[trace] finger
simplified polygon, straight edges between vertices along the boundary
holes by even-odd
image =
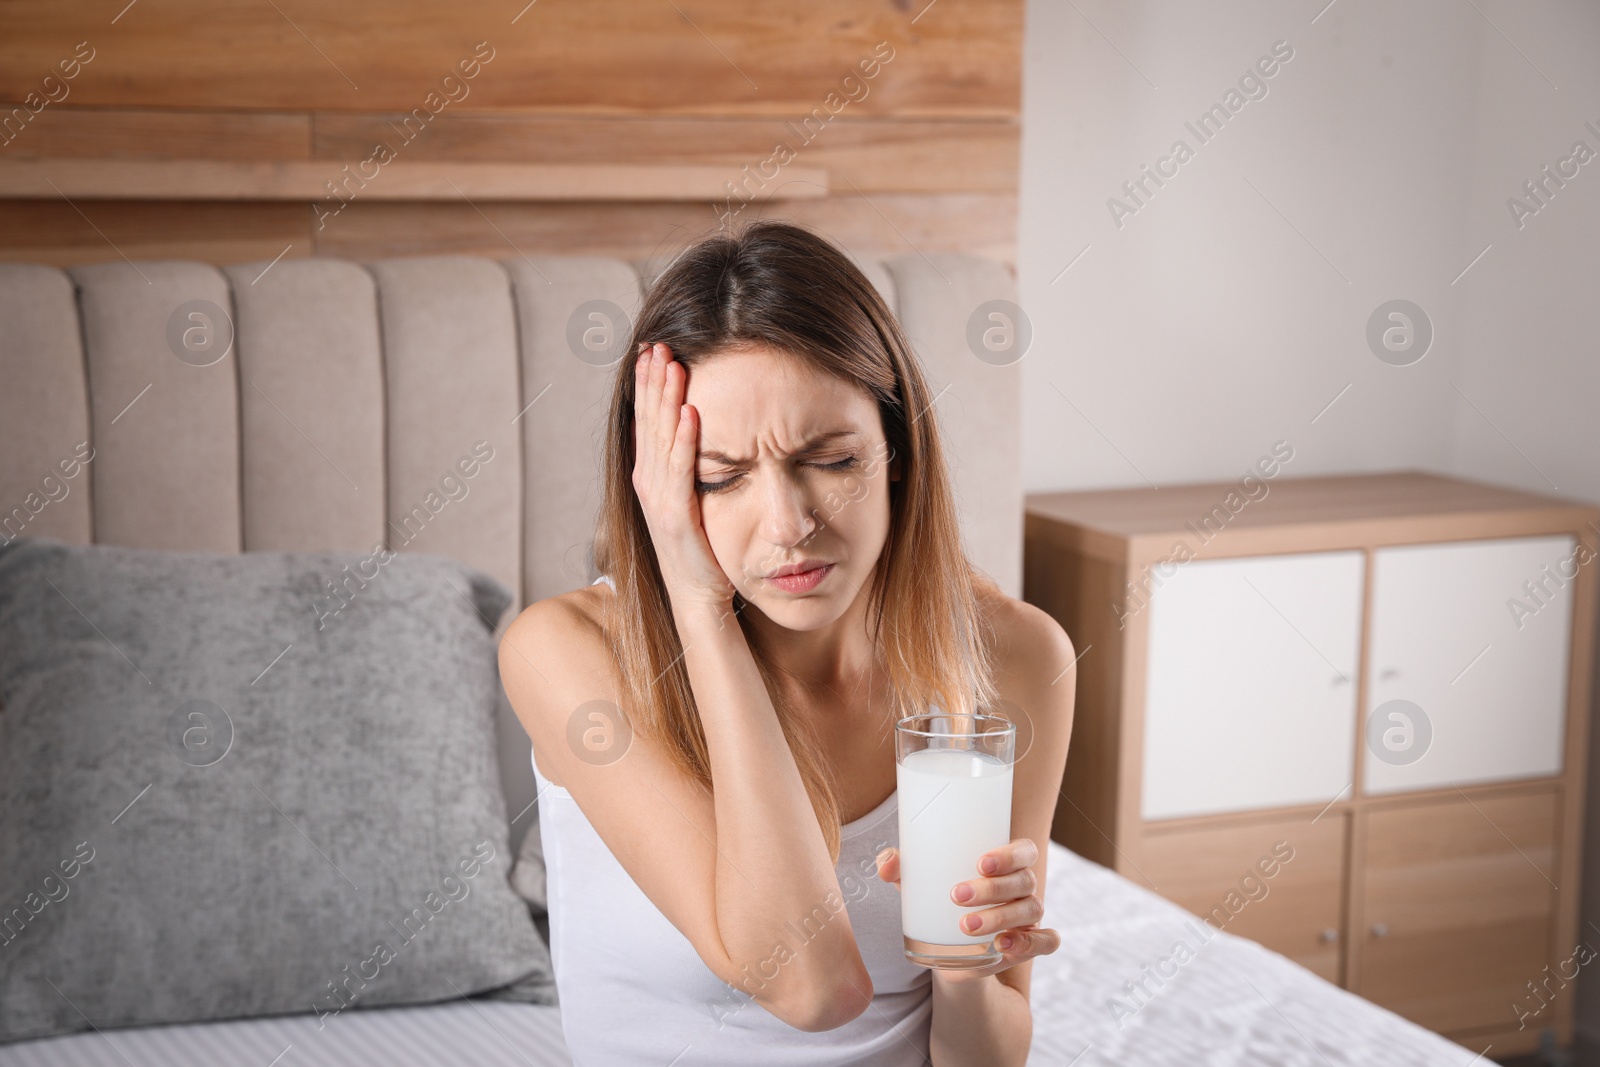
[[[1020,900],[970,913],[960,920],[961,932],[976,935],[992,934],[1012,927],[1029,925],[1039,921],[1043,914],[1043,906],[1037,897],[1030,896]]]
[[[991,850],[979,858],[978,870],[985,875],[1004,875],[1033,865],[1038,862],[1039,854],[1037,846],[1030,838],[1019,838],[999,848]]]
[[[653,391],[652,380],[653,361],[652,357],[653,345],[645,344],[636,369],[635,412],[636,434],[642,450],[656,439],[659,402]]]
[[[975,879],[956,884],[952,889],[951,898],[955,903],[971,906],[1006,902],[1034,894],[1037,888],[1037,877],[1032,866],[1019,871],[997,877]]]
[[[686,496],[693,497],[693,476],[697,430],[692,409],[687,405],[679,405],[676,431],[670,455],[670,468],[680,488],[684,490]]]
[[[877,858],[878,864],[878,874],[881,879],[899,885],[900,875],[899,851],[891,847],[880,852]]]
[[[667,363],[666,368],[667,377],[664,386],[664,405],[676,416],[685,407],[687,388],[687,368],[680,362],[674,360]]]
[[[669,418],[664,403],[664,369],[660,344],[652,344],[647,359],[648,366],[646,390],[643,400],[648,413],[648,424],[651,428],[659,455],[664,460],[670,449],[676,430],[676,412]]]
[[[996,945],[1008,958],[1019,959],[1049,954],[1059,950],[1061,939],[1058,931],[1048,928],[1021,928],[1004,931],[996,939]]]
[[[673,365],[670,349],[664,344],[657,344],[656,355],[659,362],[656,374],[660,392],[658,398],[660,423],[663,429],[663,451],[668,450],[675,435],[678,422],[678,412],[682,402]],[[683,371],[680,364],[676,372]]]

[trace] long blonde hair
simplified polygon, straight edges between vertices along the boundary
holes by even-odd
[[[678,255],[651,285],[617,367],[604,446],[602,499],[593,562],[615,582],[616,596],[606,626],[634,732],[657,740],[685,774],[710,789],[711,767],[706,739],[686,671],[671,606],[632,480],[634,460],[634,357],[644,342],[663,342],[687,369],[719,353],[762,345],[797,357],[820,371],[852,383],[876,400],[890,453],[901,460],[900,478],[889,482],[891,526],[869,590],[870,637],[882,652],[899,719],[934,706],[966,714],[997,702],[988,621],[980,609],[979,589],[1000,590],[966,559],[931,396],[917,359],[892,311],[851,259],[827,240],[797,225],[761,220],[701,240]],[[835,862],[839,855],[841,812],[835,784],[810,728],[794,714],[736,594],[734,606]]]

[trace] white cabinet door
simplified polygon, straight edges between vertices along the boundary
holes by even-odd
[[[1142,801],[1143,817],[1153,819],[1330,801],[1352,784],[1364,556],[1354,550],[1187,562],[1153,591],[1147,609],[1150,613]]]
[[[1363,763],[1364,792],[1373,794],[1557,774],[1561,771],[1576,545],[1571,536],[1547,536],[1391,547],[1375,550],[1373,604],[1369,650],[1370,678]]]

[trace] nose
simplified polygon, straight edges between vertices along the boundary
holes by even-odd
[[[819,530],[822,524],[816,517],[803,485],[786,471],[768,478],[763,501],[763,536],[775,547],[786,550],[802,544]]]

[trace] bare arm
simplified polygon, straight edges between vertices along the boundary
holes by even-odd
[[[714,892],[717,925],[730,957],[738,964],[765,961],[763,976],[777,969],[778,996],[801,1005],[814,1024],[805,1029],[832,1029],[867,1011],[873,987],[859,950],[821,828],[741,628],[707,610],[674,608],[685,649],[684,660],[706,735],[712,766],[717,849]]]

